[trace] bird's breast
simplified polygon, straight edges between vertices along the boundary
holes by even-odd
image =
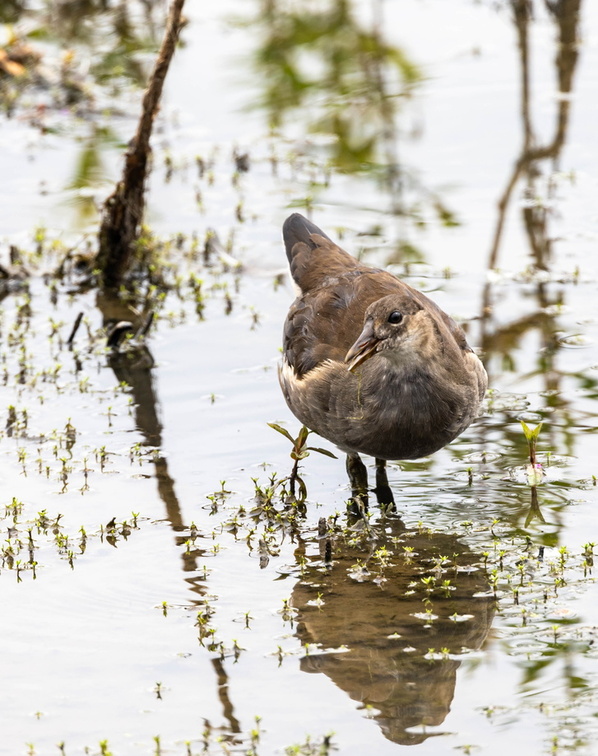
[[[432,453],[447,444],[468,426],[477,412],[477,401],[470,386],[444,384],[422,366],[398,369],[379,357],[373,357],[354,373],[349,372],[343,364],[327,360],[300,378],[285,360],[278,374],[288,406],[301,422],[346,451],[358,452],[385,459],[415,459]]]

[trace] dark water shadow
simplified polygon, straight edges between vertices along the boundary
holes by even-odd
[[[108,354],[108,365],[113,371],[118,382],[127,384],[130,388],[134,409],[135,425],[142,435],[145,445],[155,450],[152,460],[155,470],[158,494],[165,506],[166,518],[174,532],[185,534],[176,536],[176,542],[179,546],[185,544],[188,538],[188,528],[183,519],[181,508],[175,489],[175,482],[169,473],[167,460],[161,451],[163,426],[159,416],[159,404],[155,386],[153,371],[154,361],[149,349],[145,343],[133,344],[121,349],[115,348]],[[98,293],[97,305],[102,314],[105,328],[117,322],[129,322],[135,330],[141,328],[147,316],[117,298]],[[205,552],[197,547],[189,550],[181,550],[184,572],[193,572],[197,570],[197,561]],[[196,581],[191,577],[185,578],[191,585],[191,590],[202,595],[205,591],[201,583]]]
[[[307,559],[302,579],[293,589],[291,601],[297,612],[297,636],[303,644],[316,644],[322,651],[302,657],[301,670],[311,673],[323,673],[354,700],[377,711],[373,716],[386,738],[402,745],[415,745],[440,732],[426,733],[425,727],[440,727],[448,714],[455,692],[460,659],[453,656],[482,648],[490,629],[495,607],[479,557],[450,534],[427,534],[405,529],[399,518],[389,521],[375,544],[376,551],[364,558],[363,547],[333,546],[333,561],[326,566],[321,558]],[[388,563],[383,565],[380,559],[381,549],[386,550]]]

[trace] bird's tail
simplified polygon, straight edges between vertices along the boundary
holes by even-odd
[[[317,226],[302,215],[298,213],[294,213],[286,219],[283,225],[283,238],[288,259],[291,263],[293,255],[293,247],[300,242],[306,244],[313,249],[317,246],[309,237],[313,234],[317,234],[331,241],[329,237]]]

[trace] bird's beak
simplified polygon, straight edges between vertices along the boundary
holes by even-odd
[[[380,340],[375,336],[373,320],[367,320],[360,335],[345,356],[345,362],[348,363],[347,368],[351,373],[375,352]]]

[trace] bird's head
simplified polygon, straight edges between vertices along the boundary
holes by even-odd
[[[426,331],[433,327],[420,303],[408,294],[391,294],[372,303],[365,312],[363,328],[360,334],[345,356],[348,370],[352,372],[374,354],[397,349],[406,350],[420,342]]]

